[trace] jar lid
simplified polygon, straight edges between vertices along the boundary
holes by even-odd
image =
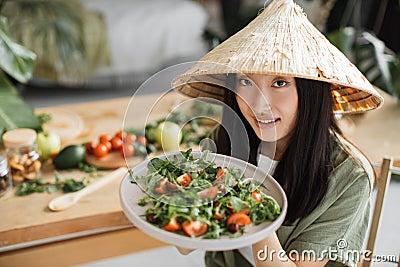
[[[0,177],[4,171],[5,170],[9,171],[8,170],[8,165],[7,160],[4,156],[0,156]]]
[[[31,145],[35,143],[36,137],[36,132],[32,129],[25,128],[21,128],[19,129],[11,130],[4,133],[2,137],[3,139],[4,144],[6,148],[24,145]]]

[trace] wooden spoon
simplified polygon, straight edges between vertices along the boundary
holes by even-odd
[[[120,178],[122,175],[127,173],[127,167],[121,167],[108,174],[94,182],[90,184],[83,189],[79,191],[73,193],[69,193],[55,198],[48,203],[48,208],[53,211],[59,211],[64,210],[71,207],[77,203],[82,197],[102,187],[117,178]]]

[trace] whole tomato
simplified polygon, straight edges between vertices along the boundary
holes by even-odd
[[[109,134],[101,134],[99,137],[99,143],[101,143],[110,142],[112,138]]]
[[[117,137],[122,140],[124,136],[124,132],[121,130],[117,132],[114,137]]]
[[[121,148],[120,152],[123,158],[124,157],[130,157],[135,155],[135,150],[133,145],[128,143],[123,143]]]
[[[148,144],[148,141],[145,136],[138,136],[136,140],[136,142],[145,146]]]
[[[94,149],[96,146],[96,144],[92,141],[90,141],[85,144],[85,149],[86,153],[91,154],[93,154],[94,150]]]
[[[117,150],[121,149],[122,145],[122,139],[118,137],[113,137],[111,140],[112,148],[113,150]]]
[[[133,134],[129,133],[131,134],[125,134],[125,136],[123,138],[123,143],[133,144],[136,140],[136,136],[137,135]]]
[[[107,148],[109,153],[113,148],[111,141],[102,140],[100,143],[105,145]]]
[[[101,158],[107,155],[109,151],[106,145],[102,143],[100,143],[94,148],[93,152],[94,156],[99,157],[97,158]]]

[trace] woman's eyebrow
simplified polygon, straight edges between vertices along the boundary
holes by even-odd
[[[249,75],[243,74],[240,74],[236,75],[236,77],[237,79],[242,78],[246,78],[250,79]]]
[[[288,77],[277,75],[279,76],[274,76],[273,75],[272,80],[279,80],[277,79],[286,80],[288,79]]]

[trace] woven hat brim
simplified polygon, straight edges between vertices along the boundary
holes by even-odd
[[[383,103],[383,98],[356,67],[309,22],[301,8],[294,3],[275,0],[254,20],[250,24],[208,53],[185,73],[172,80],[172,87],[191,97],[211,97],[223,101],[224,91],[224,74],[231,73],[259,74],[289,76],[322,81],[332,84],[332,94],[334,101],[334,111],[340,113],[349,113],[362,112],[380,107]]]

